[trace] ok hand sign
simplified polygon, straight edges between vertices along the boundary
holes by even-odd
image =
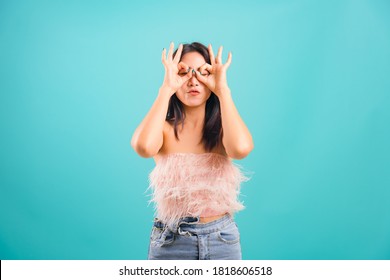
[[[227,60],[225,64],[222,63],[222,53],[223,47],[221,46],[218,51],[216,59],[214,56],[213,50],[211,45],[209,45],[208,48],[209,53],[211,62],[211,65],[206,63],[200,67],[199,72],[197,70],[196,75],[197,79],[204,84],[213,92],[219,97],[224,91],[229,90],[226,77],[226,72],[231,63],[232,54],[229,52]],[[200,74],[205,72],[206,69],[209,74],[204,75]]]
[[[162,62],[165,68],[165,75],[164,79],[163,86],[169,89],[169,90],[172,95],[187,81],[192,77],[192,73],[189,71],[189,67],[183,62],[179,62],[183,48],[181,43],[179,47],[174,58],[173,57],[173,52],[174,46],[173,42],[171,42],[168,53],[168,56],[166,56],[166,49],[163,50],[162,55]],[[185,72],[185,75],[179,75],[179,71],[181,73]]]

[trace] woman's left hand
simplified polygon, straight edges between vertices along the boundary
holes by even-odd
[[[223,47],[221,46],[218,51],[216,59],[214,55],[211,44],[208,47],[211,63],[211,65],[206,63],[199,68],[199,71],[196,71],[196,78],[205,85],[213,92],[219,97],[224,92],[229,90],[226,77],[226,71],[230,65],[232,56],[231,52],[229,52],[227,60],[225,64],[222,63],[222,53]]]

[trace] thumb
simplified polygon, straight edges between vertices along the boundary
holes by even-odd
[[[189,80],[192,76],[192,71],[188,71],[188,73],[180,78],[182,78],[182,83],[184,83]]]
[[[204,76],[198,71],[194,72],[196,73],[196,77],[201,83],[202,81],[202,83],[207,85],[207,78]]]

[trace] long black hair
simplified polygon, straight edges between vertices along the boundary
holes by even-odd
[[[218,97],[212,92],[206,103],[205,112],[205,118],[202,138],[200,143],[203,143],[205,150],[209,152],[221,143],[222,135],[222,127],[220,107],[220,103]],[[174,133],[177,140],[179,140],[177,129],[178,124],[184,125],[185,113],[182,102],[177,98],[176,93],[170,97],[166,120],[174,126]],[[183,44],[183,48],[180,60],[186,53],[193,52],[197,52],[202,55],[207,63],[211,64],[210,58],[207,47],[202,44],[197,42],[194,42],[190,44]],[[172,57],[176,56],[177,49],[176,49]]]

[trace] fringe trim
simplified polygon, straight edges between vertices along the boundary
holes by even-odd
[[[210,216],[220,213],[233,213],[244,209],[243,203],[237,200],[240,193],[240,187],[241,183],[249,180],[249,177],[245,175],[241,170],[241,166],[230,161],[227,157],[214,153],[195,154],[189,153],[173,153],[163,157],[149,175],[149,186],[147,191],[152,190],[150,203],[155,203],[155,214],[160,220],[172,227],[180,218],[188,216]]]

